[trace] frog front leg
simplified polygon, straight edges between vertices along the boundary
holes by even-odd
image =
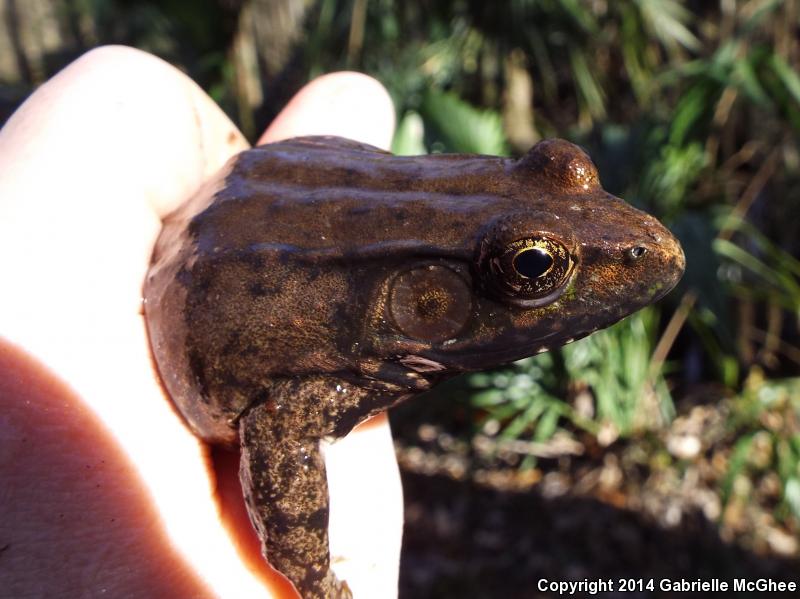
[[[328,491],[325,467],[319,445],[320,437],[297,435],[282,426],[275,426],[279,418],[272,412],[270,404],[265,403],[250,411],[240,422],[241,461],[240,466],[240,478],[250,518],[262,542],[262,550],[269,562],[290,580],[304,599],[348,599],[352,596],[346,584],[338,580],[329,567],[328,524]]]
[[[277,382],[270,388],[268,397],[248,410],[239,421],[241,451],[240,478],[250,518],[262,542],[262,550],[270,563],[292,581],[304,599],[346,599],[352,596],[346,583],[339,581],[330,569],[328,537],[328,491],[325,465],[320,449],[320,440],[325,437],[342,437],[357,423],[396,400],[393,393],[377,393],[333,378],[316,377],[305,380],[292,379]]]

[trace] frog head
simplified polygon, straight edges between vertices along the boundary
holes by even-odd
[[[517,161],[511,161],[486,184],[495,199],[470,214],[476,225],[457,250],[435,256],[421,254],[415,259],[408,257],[403,268],[384,280],[372,306],[372,328],[367,332],[371,348],[384,362],[381,372],[392,378],[404,378],[416,384],[458,372],[488,368],[556,348],[610,325],[663,297],[681,278],[685,265],[684,253],[675,237],[656,219],[602,190],[594,164],[580,148],[562,140],[542,141]]]

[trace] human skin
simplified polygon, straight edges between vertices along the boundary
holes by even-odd
[[[287,597],[287,584],[264,565],[237,486],[237,455],[211,449],[191,434],[163,392],[151,359],[141,307],[141,286],[161,220],[247,143],[235,127],[200,89],[176,69],[149,55],[123,46],[94,49],[42,86],[0,130],[0,437],[0,589],[16,597],[70,596],[181,597]],[[369,421],[326,451],[331,499],[331,548],[333,567],[359,597],[395,597],[403,510],[399,479],[386,418]],[[340,135],[387,148],[395,114],[385,90],[373,79],[354,73],[338,73],[317,79],[300,91],[262,136],[259,144],[306,133]]]

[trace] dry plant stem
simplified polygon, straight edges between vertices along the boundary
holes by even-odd
[[[782,308],[777,302],[769,300],[767,307],[767,325],[766,336],[763,347],[759,353],[759,358],[769,365],[773,366],[777,366],[777,359],[775,354],[778,350],[781,340],[781,332],[783,321],[784,321]]]
[[[779,154],[779,148],[774,148],[764,161],[745,189],[740,199],[732,211],[732,215],[742,218],[746,214],[758,195],[774,173],[777,166]],[[730,224],[722,229],[717,236],[718,239],[729,240],[734,232],[734,225]]]
[[[649,367],[649,377],[651,386],[653,380],[658,372],[660,371],[667,356],[697,299],[697,294],[693,291],[689,291],[684,294],[678,307],[672,316],[653,352]]]
[[[697,299],[695,291],[688,291],[682,298],[679,306],[657,344],[652,355],[649,369],[651,382],[662,366],[668,353]],[[776,169],[779,155],[779,151],[777,148],[771,151],[742,194],[741,198],[731,212],[740,218],[744,216]],[[734,231],[733,224],[723,228],[717,236],[718,239],[729,240]],[[753,327],[747,327],[752,330],[748,337],[752,337]]]
[[[759,194],[776,170],[780,151],[778,146],[770,152],[743,192],[738,202],[732,211],[732,215],[739,217],[735,220],[743,218]],[[753,309],[748,309],[746,303],[739,303],[741,319],[737,342],[742,360],[746,363],[752,362],[754,352],[750,344],[752,338],[753,320]],[[718,232],[717,239],[729,241],[735,230],[734,220],[723,228]]]
[[[738,95],[736,89],[732,87],[727,87],[723,92],[717,104],[712,123],[717,130],[722,131],[730,115],[733,106]],[[719,135],[713,135],[708,138],[706,145],[706,153],[709,159],[708,164],[714,164],[716,161],[720,143]]]
[[[363,45],[367,7],[367,0],[354,0],[351,17],[350,32],[348,42],[348,61],[350,65],[354,64],[360,56]]]
[[[720,168],[720,171],[727,173],[732,173],[743,164],[750,162],[750,161],[756,153],[762,150],[764,146],[763,142],[756,140],[752,140],[745,142],[741,149],[727,159]]]
[[[783,340],[778,338],[775,350],[800,366],[800,348],[790,344]],[[770,333],[761,329],[756,328],[752,328],[749,332],[755,340],[768,344],[771,337]]]
[[[739,324],[737,328],[737,346],[740,358],[744,364],[752,364],[755,356],[755,351],[751,342],[752,337],[750,330],[754,328],[755,316],[755,306],[753,301],[747,298],[743,298],[739,300],[737,307]]]

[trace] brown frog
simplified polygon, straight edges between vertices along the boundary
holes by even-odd
[[[304,598],[346,598],[352,593],[329,569],[327,483],[319,445],[321,439],[343,437],[359,422],[460,372],[492,367],[553,348],[590,334],[661,298],[677,283],[685,267],[680,244],[657,220],[602,190],[594,164],[581,149],[563,140],[541,141],[519,160],[469,155],[395,156],[374,147],[335,137],[304,137],[253,148],[235,157],[212,183],[165,220],[144,287],[146,314],[153,351],[166,388],[195,433],[207,442],[241,446],[240,477],[249,512],[268,560],[291,580]]]

